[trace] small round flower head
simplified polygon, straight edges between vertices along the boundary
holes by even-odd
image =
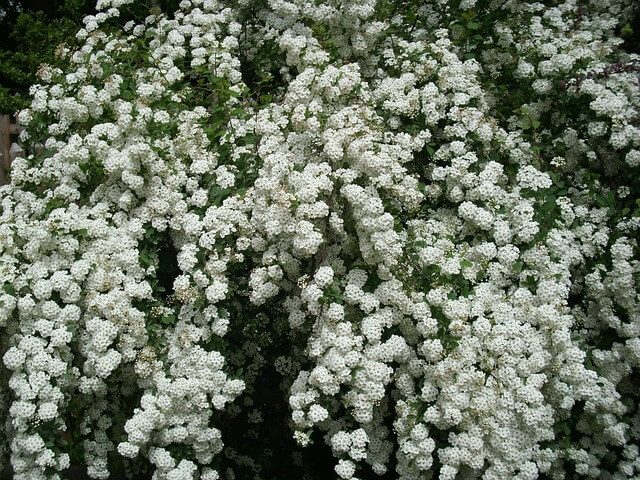
[[[325,266],[319,268],[314,277],[316,284],[321,288],[328,286],[332,282],[334,275],[333,269],[329,266]]]
[[[353,478],[355,471],[355,465],[352,461],[348,460],[339,460],[338,464],[336,465],[334,469],[337,475],[342,479],[347,480]]]

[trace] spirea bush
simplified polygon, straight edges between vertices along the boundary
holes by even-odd
[[[71,465],[85,466],[91,479],[108,479],[111,473],[158,480],[309,479],[631,479],[640,477],[640,333],[638,235],[640,224],[640,55],[624,52],[619,32],[636,13],[634,0],[441,0],[429,2],[394,0],[184,0],[173,15],[149,14],[132,0],[98,0],[98,15],[85,17],[79,49],[59,48],[66,69],[42,66],[30,108],[20,112],[26,156],[12,163],[11,184],[0,188],[0,358],[0,455],[11,464],[16,480],[62,479]]]

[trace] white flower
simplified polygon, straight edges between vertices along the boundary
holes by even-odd
[[[308,417],[311,422],[316,423],[322,422],[328,418],[328,413],[326,409],[319,405],[315,404],[310,407],[308,414]]]
[[[225,298],[228,291],[228,287],[226,283],[218,280],[214,280],[209,286],[206,290],[206,297],[210,302],[215,303]]]
[[[320,267],[316,273],[314,278],[317,285],[321,288],[328,286],[332,282],[334,275],[333,269],[328,266],[323,266],[325,267]]]
[[[3,361],[6,367],[11,370],[16,370],[22,366],[25,362],[26,356],[25,352],[15,347],[10,347],[5,353],[3,357]]]
[[[348,460],[339,460],[338,464],[334,468],[339,477],[343,479],[347,480],[352,478],[355,471],[355,465],[352,461]]]

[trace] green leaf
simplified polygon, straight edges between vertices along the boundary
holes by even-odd
[[[153,260],[151,258],[145,250],[140,251],[140,259],[143,265],[146,266],[150,266],[153,264]]]
[[[538,280],[533,276],[529,275],[528,274],[523,282],[522,282],[524,286],[528,288],[530,291],[535,292],[536,289],[538,285]]]
[[[151,227],[146,227],[145,229],[145,233],[144,237],[146,240],[150,240],[155,232],[155,231],[156,230]]]
[[[49,214],[50,213],[54,210],[65,206],[65,204],[62,200],[53,198],[47,202],[45,209],[45,213]]]

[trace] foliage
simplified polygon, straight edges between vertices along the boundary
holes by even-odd
[[[81,20],[87,13],[92,13],[95,2],[87,0],[56,0],[44,2],[16,2],[9,5],[0,23],[0,28],[3,34],[0,40],[0,112],[13,113],[29,105],[28,88],[37,81],[37,72],[41,64],[58,65],[59,61],[54,57],[57,46],[64,43],[71,45],[75,44],[75,34],[82,24]]]
[[[0,112],[13,113],[29,105],[29,87],[38,81],[37,72],[42,65],[58,66],[62,64],[55,54],[61,44],[73,48],[78,45],[75,35],[82,25],[82,19],[88,14],[95,13],[95,0],[21,0],[7,4],[0,22],[0,30],[4,33],[0,40]],[[143,18],[155,7],[171,14],[177,9],[178,0],[158,0],[154,3],[138,2],[137,14]]]

